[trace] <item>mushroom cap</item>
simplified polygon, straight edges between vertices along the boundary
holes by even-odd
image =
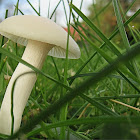
[[[19,15],[17,16],[13,16],[6,19],[2,22],[0,24],[0,34],[10,39],[15,42],[20,44],[26,46],[28,42],[28,40],[34,40],[50,44],[54,45],[54,47],[49,51],[48,55],[61,58],[65,58],[66,54],[67,42],[67,32],[61,27],[55,23],[51,20],[50,19],[38,16],[30,15]],[[78,46],[71,36],[69,36],[69,48],[68,57],[71,59],[76,59],[80,57],[80,50]]]

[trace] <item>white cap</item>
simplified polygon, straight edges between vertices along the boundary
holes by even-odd
[[[38,16],[30,15],[19,15],[17,16],[13,16],[6,19],[2,22],[0,24],[0,34],[10,39],[15,42],[20,44],[26,46],[28,42],[28,39],[33,40],[55,45],[50,51],[48,54],[48,55],[61,58],[65,58],[66,54],[67,40],[67,32],[61,27],[52,21],[50,19]],[[69,38],[69,52],[68,57],[72,59],[76,59],[80,57],[80,50],[78,46],[71,36]]]

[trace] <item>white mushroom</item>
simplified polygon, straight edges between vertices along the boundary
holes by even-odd
[[[39,69],[41,69],[44,61],[47,55],[51,55],[52,56],[61,58],[65,58],[66,54],[65,55],[67,44],[67,32],[62,28],[52,21],[46,18],[30,15],[21,15],[19,16],[15,16],[8,18],[2,22],[0,24],[0,34],[22,45],[26,46],[26,48],[22,57],[22,59]],[[14,134],[20,127],[23,112],[33,87],[35,83],[37,78],[35,74],[28,73],[20,77],[17,81],[14,90],[14,97],[13,101],[14,109],[13,107],[14,117]],[[11,131],[11,123],[12,125],[11,116],[11,90],[14,82],[17,77],[22,74],[25,73],[33,71],[33,70],[26,66],[20,63],[19,63],[13,74],[9,83],[1,106],[0,113],[0,133],[10,135]],[[69,41],[69,48],[68,57],[72,59],[76,59],[80,57],[80,51],[78,46],[72,38],[70,36]]]

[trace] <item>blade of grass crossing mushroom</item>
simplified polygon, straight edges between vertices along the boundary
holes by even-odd
[[[70,8],[69,20],[67,24],[68,31],[67,38],[67,42],[66,55],[65,63],[64,72],[64,82],[65,84],[67,80],[67,76],[68,64],[68,57],[69,43],[70,29],[70,24],[71,14],[71,10]]]
[[[60,80],[60,78],[61,77],[54,59],[53,57],[51,57],[57,73],[58,79]],[[59,1],[52,13],[50,17],[51,20],[53,16],[54,15],[59,5],[59,6],[62,0]],[[48,17],[49,17],[49,10],[48,10]],[[49,1],[49,5],[50,5],[50,1]],[[50,6],[49,7],[50,7]],[[48,8],[49,9],[49,8]]]
[[[28,123],[20,128],[20,130],[11,137],[9,138],[14,138],[18,136],[19,134],[23,133],[27,133],[32,129],[42,120],[46,120],[47,118],[48,117],[57,111],[64,105],[69,102],[73,99],[78,96],[82,93],[88,88],[92,86],[94,84],[98,82],[106,76],[112,72],[116,69],[122,64],[127,61],[135,57],[139,54],[140,50],[140,45],[137,46],[133,48],[123,55],[115,60],[115,61],[102,70],[97,74],[89,79],[81,83],[78,87],[74,89],[70,92],[65,95],[65,96],[61,98],[53,104],[49,106],[48,107],[48,108],[43,111],[41,111],[39,115],[34,116],[31,121],[28,121]]]
[[[57,66],[53,57],[51,57],[56,70],[59,81],[60,80],[60,76]],[[51,20],[58,7],[62,0],[60,0],[55,8],[52,13],[50,17]],[[48,18],[49,16],[49,8],[48,9]],[[50,0],[49,2],[49,6],[50,8]]]
[[[40,70],[36,68],[30,64],[23,60],[19,57],[2,48],[0,48],[0,53],[1,53],[19,62],[29,67],[35,71],[36,72],[42,75],[56,83],[59,84],[59,85],[64,87],[68,90],[70,90],[70,87],[69,87],[58,81],[50,76],[46,74]]]
[[[17,0],[17,3],[15,7],[14,14],[14,15],[18,15],[18,10],[19,4],[19,0]],[[17,56],[17,43],[15,43],[15,48],[16,54]]]
[[[11,93],[11,121],[12,119],[11,124],[12,122],[11,127],[11,137],[13,135],[14,131],[14,113],[13,109],[14,105],[13,106],[14,100],[14,90],[15,84],[14,82],[13,87]],[[16,80],[15,81],[16,83]]]
[[[64,67],[64,84],[67,85],[68,84],[67,79],[68,64],[68,58],[69,44],[70,29],[70,25],[71,17],[72,10],[69,6],[69,11],[70,11],[69,15],[69,19],[67,23],[68,32],[67,37],[67,44],[66,53],[66,57]],[[61,121],[65,121],[67,117],[67,112],[68,104],[67,104],[61,108],[60,119]],[[60,132],[60,139],[65,139],[66,135],[65,134],[65,127],[61,127]],[[66,91],[65,89],[62,89],[62,97],[65,95]],[[71,4],[72,2],[72,0],[71,0]],[[66,17],[67,19],[67,16]]]
[[[11,137],[13,135],[14,131],[14,112],[13,107],[14,107],[13,103],[15,102],[13,102],[14,96],[14,90],[16,82],[18,79],[19,78],[22,76],[23,76],[30,73],[31,74],[32,73],[33,74],[36,72],[29,72],[22,74],[17,77],[14,82],[12,86],[11,97],[11,120],[12,120],[11,124],[12,122],[11,127],[12,125],[11,130]]]

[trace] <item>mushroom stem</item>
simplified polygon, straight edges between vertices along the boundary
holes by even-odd
[[[12,134],[11,133],[11,126],[12,122],[11,115],[11,92],[13,84],[16,78],[21,75],[22,76],[17,79],[14,89],[14,97],[13,101],[14,109],[13,107],[14,117],[14,134],[20,127],[21,121],[23,112],[33,87],[36,81],[37,77],[35,73],[29,73],[26,72],[30,72],[34,71],[30,68],[20,63],[19,63],[11,78],[6,90],[3,101],[1,106],[0,113],[0,133],[8,135]],[[22,57],[22,59],[29,63],[35,67],[39,69],[41,69],[47,55],[50,50],[53,46],[53,45],[40,42],[37,41],[29,40],[26,48]],[[22,75],[25,73],[26,73],[28,74]]]

